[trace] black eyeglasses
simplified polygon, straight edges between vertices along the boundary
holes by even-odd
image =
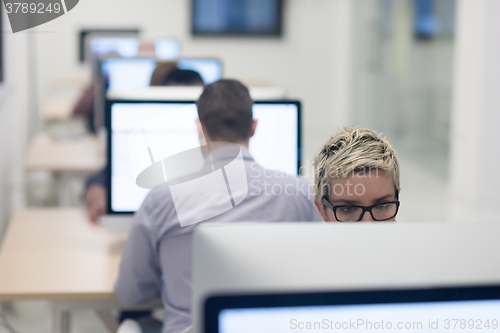
[[[369,206],[361,206],[349,205],[333,206],[328,200],[326,194],[322,199],[323,204],[334,212],[336,220],[340,222],[359,222],[362,218],[364,214],[368,211],[372,217],[374,221],[384,221],[392,219],[397,215],[400,204],[399,200],[388,202],[384,202]]]

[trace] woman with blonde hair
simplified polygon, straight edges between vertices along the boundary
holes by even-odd
[[[399,199],[400,186],[399,175],[399,164],[394,150],[386,140],[373,131],[359,127],[349,128],[345,127],[328,140],[314,158],[315,174],[315,204],[325,222],[360,222],[395,221],[400,204]]]

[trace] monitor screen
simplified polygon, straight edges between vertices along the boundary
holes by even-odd
[[[89,43],[92,38],[99,37],[130,37],[134,38],[139,36],[140,30],[138,29],[83,29],[79,31],[79,61],[82,63],[90,59],[87,57],[90,56],[90,47]]]
[[[139,89],[149,87],[152,75],[157,64],[157,60],[150,58],[108,58],[103,60],[101,64],[103,77],[106,82],[106,87],[113,90],[132,89]],[[205,84],[211,83],[221,78],[222,74],[222,66],[219,60],[215,59],[180,59],[176,65],[181,69],[186,69],[193,70],[199,73]]]
[[[180,44],[178,40],[173,38],[162,38],[160,39],[156,39],[154,44],[155,48],[156,57],[161,60],[175,60],[179,58],[181,53],[181,48]]]
[[[156,161],[200,145],[196,124],[197,114],[196,105],[192,102],[164,102],[110,101],[107,108],[109,123],[108,143],[109,149],[108,155],[110,187],[109,196],[109,213],[127,213],[137,211],[149,190],[136,186],[136,178],[143,170],[152,164],[152,159]],[[281,171],[291,174],[297,174],[300,163],[300,102],[256,102],[253,109],[254,119],[258,119],[257,133],[251,138],[249,150],[256,162],[268,169]]]
[[[127,37],[113,36],[108,36],[96,37],[93,35],[89,35],[89,46],[90,52],[94,55],[101,56],[114,53],[119,56],[126,58],[131,58],[136,57],[139,53],[140,45],[141,43],[139,39],[131,36]],[[154,45],[156,57],[161,60],[175,60],[179,58],[181,53],[181,47],[179,41],[173,38],[161,38],[155,40]]]
[[[140,58],[127,59],[119,58],[107,58],[102,61],[102,71],[104,80],[107,84],[107,88],[119,90],[130,89],[141,89],[149,86],[152,74],[156,66],[156,59]]]
[[[260,35],[277,36],[281,35],[282,25],[282,0],[234,0],[230,1],[224,0],[192,0],[192,33],[195,35]]]
[[[218,80],[222,77],[222,66],[221,62],[217,59],[180,59],[177,64],[179,69],[188,70],[192,70],[198,72],[206,85],[214,82]]]
[[[90,50],[93,55],[99,56],[103,56],[109,54],[115,54],[122,57],[127,58],[131,58],[137,56],[139,51],[140,43],[138,39],[133,37],[95,37],[90,40],[89,44]]]
[[[320,332],[325,330],[366,331],[374,332],[391,330],[428,332],[441,330],[474,331],[476,326],[482,329],[499,329],[500,300],[489,300],[485,301],[475,301],[390,304],[330,306],[315,306],[295,307],[231,309],[223,310],[219,316],[219,333],[288,333],[300,330],[307,330],[313,332]]]
[[[500,330],[500,287],[482,287],[446,288],[405,290],[334,292],[307,294],[256,295],[246,296],[226,296],[209,298],[205,305],[205,332],[232,333],[285,333],[299,331],[319,332],[326,331],[352,331],[371,332],[388,331],[437,332],[448,331],[472,332],[478,330]]]

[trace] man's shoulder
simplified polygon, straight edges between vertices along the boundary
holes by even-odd
[[[149,210],[153,210],[159,208],[160,208],[164,205],[162,204],[167,204],[172,201],[170,191],[168,187],[164,187],[166,188],[156,189],[152,189],[148,194],[144,200],[143,205],[144,206]]]
[[[170,191],[168,188],[154,189],[149,192],[136,214],[139,222],[149,227],[154,227],[159,225],[157,224],[163,224],[169,221],[174,222],[177,220],[174,203]]]

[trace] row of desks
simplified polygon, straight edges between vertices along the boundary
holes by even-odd
[[[113,286],[118,274],[119,265],[126,236],[109,234],[102,226],[91,223],[83,209],[79,208],[47,208],[22,210],[13,214],[0,249],[0,302],[26,300],[49,300],[52,306],[51,331],[55,333],[67,333],[70,329],[70,312],[75,309],[88,308],[97,310],[102,309],[127,308],[117,301],[113,291]],[[69,179],[75,175],[86,175],[99,171],[105,164],[105,144],[95,136],[88,134],[78,136],[68,139],[57,139],[48,133],[40,132],[33,137],[26,152],[24,166],[26,171],[49,170],[60,178],[59,189],[60,206],[69,206]],[[80,93],[53,96],[44,103],[40,111],[42,119],[46,121],[68,121],[72,116],[72,111],[78,100]]]
[[[80,208],[47,208],[22,210],[13,214],[0,249],[0,301],[39,300],[47,300],[51,302],[51,333],[66,333],[70,331],[70,314],[72,310],[85,308],[95,310],[125,308],[116,298],[113,291],[113,286],[118,274],[119,265],[125,240],[125,236],[109,234],[102,226],[90,222],[85,211]],[[53,172],[59,179],[59,204],[64,207],[69,205],[69,179],[75,175],[86,175],[99,171],[105,164],[105,150],[104,143],[96,137],[90,134],[63,140],[55,138],[47,133],[40,132],[34,136],[29,145],[25,157],[24,166],[26,171],[44,170]],[[41,118],[47,121],[65,121],[70,119],[79,94],[73,94],[66,96],[54,96],[45,102],[41,109]]]
[[[102,309],[127,308],[116,300],[113,290],[113,286],[118,274],[119,265],[125,240],[124,236],[110,234],[102,226],[91,223],[83,209],[77,208],[47,208],[43,209],[29,209],[16,212],[11,219],[0,250],[0,301],[35,300],[49,300],[52,308],[51,329],[52,333],[66,333],[70,331],[70,311],[84,308],[98,310]],[[25,158],[25,171],[52,171],[59,179],[59,204],[64,207],[69,205],[69,179],[75,175],[86,175],[99,171],[105,164],[105,150],[104,143],[96,137],[90,134],[63,140],[55,138],[47,133],[39,132],[30,142]],[[50,121],[70,120],[77,96],[61,97],[56,96],[48,100],[41,109],[42,119]],[[144,306],[149,307],[160,304],[155,302]]]

